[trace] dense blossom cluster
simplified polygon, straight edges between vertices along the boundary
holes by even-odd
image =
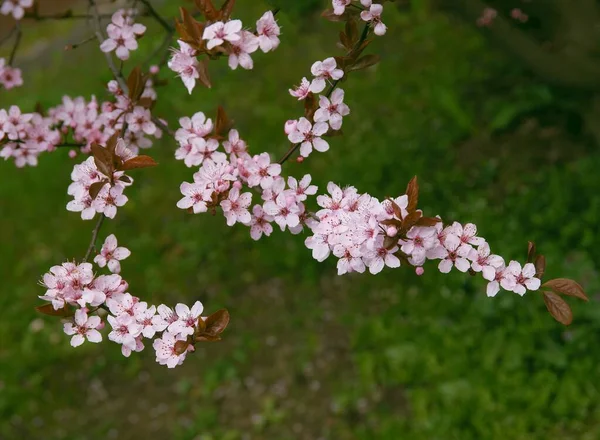
[[[66,262],[61,265],[54,266],[44,275],[41,283],[47,290],[40,298],[51,302],[54,309],[58,311],[68,306],[76,308],[73,318],[64,324],[65,333],[72,336],[71,345],[75,347],[81,345],[86,340],[97,343],[103,339],[100,332],[108,321],[111,329],[108,335],[108,339],[121,345],[122,354],[128,357],[134,351],[138,352],[144,349],[144,339],[154,339],[153,346],[156,352],[156,361],[171,368],[182,363],[188,351],[193,351],[193,344],[184,345],[182,350],[175,345],[179,341],[185,341],[194,333],[204,308],[198,300],[191,308],[183,304],[177,304],[173,310],[164,304],[157,306],[151,305],[128,293],[129,285],[119,274],[97,275],[91,263],[80,263]],[[95,260],[99,267],[104,267],[107,260],[110,271],[115,271],[116,267],[112,262],[128,258],[129,250],[123,247],[117,247],[116,236],[110,235]],[[104,319],[97,312],[108,311]]]
[[[18,87],[23,85],[21,70],[7,65],[5,58],[0,58],[0,86],[8,90],[13,88]]]
[[[108,53],[114,51],[116,56],[122,60],[129,60],[130,52],[138,48],[137,38],[141,37],[145,33],[146,29],[144,25],[134,22],[136,11],[132,9],[129,10],[121,9],[112,14],[111,22],[106,29],[108,37],[100,46],[101,50]]]
[[[153,123],[150,110],[139,102],[133,102],[116,81],[112,80],[108,84],[108,92],[113,95],[114,101],[99,102],[92,96],[90,100],[80,97],[73,98],[64,96],[61,104],[47,110],[46,115],[36,112],[24,113],[15,105],[8,110],[0,109],[0,157],[6,159],[13,158],[17,167],[28,165],[35,166],[39,155],[44,152],[50,152],[61,146],[79,147],[82,153],[89,153],[92,143],[105,144],[110,137],[127,125],[127,129],[124,135],[128,148],[134,155],[141,149],[152,147],[152,138],[161,138],[162,130]],[[156,100],[156,93],[153,87],[152,79],[148,78],[141,98],[145,98],[151,102]]]
[[[5,15],[11,15],[15,20],[19,20],[23,18],[25,14],[25,9],[29,8],[33,6],[34,0],[3,0],[0,9],[0,14]]]
[[[203,45],[201,49],[194,48],[189,44],[181,40],[178,41],[179,49],[173,49],[173,54],[168,64],[169,68],[178,74],[190,94],[196,85],[196,80],[200,79],[200,63],[197,57],[202,53],[210,55],[223,54],[227,55],[229,67],[234,70],[239,66],[245,69],[253,69],[253,63],[251,55],[260,48],[265,53],[276,49],[279,44],[280,29],[271,11],[267,11],[256,23],[256,29],[254,33],[244,29],[241,20],[230,20],[226,22],[219,21],[209,24],[205,27],[202,35]]]

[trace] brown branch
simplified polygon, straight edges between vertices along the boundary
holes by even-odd
[[[149,0],[140,0],[142,4],[146,6],[148,13],[151,16],[164,28],[167,33],[173,34],[175,30],[173,26],[168,23],[153,7]]]
[[[96,224],[92,232],[92,237],[89,245],[83,260],[83,262],[87,262],[87,261],[91,255],[92,251],[96,249],[95,247],[99,231],[103,223],[105,218],[106,218],[104,214],[101,214],[101,215]]]
[[[11,51],[11,53],[9,57],[8,64],[12,66],[17,51],[20,44],[21,39],[22,35],[22,31],[18,22],[15,26],[16,32],[16,37],[15,42]]]

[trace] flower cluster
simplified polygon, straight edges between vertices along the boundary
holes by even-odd
[[[381,4],[375,3],[371,0],[360,0],[361,5],[366,9],[361,11],[360,17],[363,21],[371,23],[374,31],[375,35],[381,36],[385,34],[387,29],[386,25],[381,20],[381,15],[383,11],[383,7]],[[336,15],[343,15],[347,7],[353,3],[353,0],[332,0],[333,13]]]
[[[117,57],[122,60],[129,60],[130,52],[138,48],[137,38],[141,38],[147,29],[144,25],[134,22],[134,17],[137,11],[130,9],[131,10],[120,9],[113,14],[111,18],[111,22],[106,29],[108,36],[106,40],[102,42],[100,49],[104,52],[108,53],[114,51]]]
[[[179,49],[173,49],[173,54],[168,63],[169,68],[178,74],[190,94],[196,85],[196,80],[200,79],[200,64],[197,57],[205,52],[208,56],[227,55],[229,67],[234,70],[239,66],[245,69],[253,69],[253,63],[251,55],[260,48],[265,53],[276,49],[279,44],[280,29],[271,11],[267,11],[256,23],[256,31],[252,32],[243,29],[241,20],[219,21],[209,24],[204,28],[202,36],[203,43],[201,47],[195,48],[183,40],[178,40]]]
[[[0,8],[0,14],[5,15],[12,15],[15,20],[20,20],[24,17],[25,13],[25,9],[33,6],[34,0],[4,0]]]
[[[89,153],[92,143],[104,144],[113,135],[127,125],[124,137],[132,153],[137,154],[140,148],[148,148],[152,146],[152,140],[148,137],[161,138],[162,132],[152,120],[152,116],[147,107],[156,99],[156,93],[153,87],[152,78],[148,78],[139,101],[135,102],[121,90],[117,82],[113,80],[108,83],[108,91],[114,96],[114,101],[106,101],[99,103],[94,96],[89,101],[82,97],[72,98],[64,95],[61,105],[48,109],[46,116],[39,112],[22,113],[19,107],[13,105],[8,111],[0,108],[0,157],[6,159],[13,158],[17,167],[37,165],[37,158],[43,152],[51,152],[61,146],[79,147],[82,153]],[[76,151],[71,149],[72,158],[76,155]],[[148,102],[143,106],[142,98]]]
[[[78,263],[67,262],[53,267],[43,277],[42,284],[47,290],[40,298],[51,302],[53,309],[57,311],[75,309],[73,318],[64,324],[64,332],[71,337],[71,345],[76,348],[87,340],[96,343],[102,341],[101,331],[105,324],[98,312],[108,311],[106,318],[111,328],[108,339],[121,345],[122,354],[127,357],[144,349],[143,339],[154,339],[153,346],[156,352],[156,361],[171,368],[181,364],[189,351],[195,350],[192,341],[187,342],[190,337],[196,334],[201,320],[200,328],[204,328],[206,318],[201,317],[203,305],[198,301],[190,308],[183,304],[177,304],[174,310],[163,304],[158,306],[151,305],[128,293],[129,285],[119,274],[95,275],[92,263]],[[110,235],[106,240],[100,252],[94,260],[101,268],[107,264],[111,271],[118,267],[119,261],[130,255],[129,249],[118,247],[115,235]]]
[[[22,86],[23,82],[20,69],[16,68],[6,65],[6,61],[4,58],[0,58],[0,86],[4,87],[7,90],[17,87]]]

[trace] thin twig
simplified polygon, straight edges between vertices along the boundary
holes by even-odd
[[[171,136],[173,137],[175,136],[175,132],[164,123],[158,117],[154,116],[153,115],[152,120],[155,124],[156,125]]]
[[[15,27],[17,32],[15,42],[14,44],[9,58],[8,65],[12,65],[18,48],[19,47],[22,35],[22,31],[19,24],[17,23]]]
[[[87,38],[76,43],[70,44],[65,46],[65,50],[72,50],[76,49],[80,46],[89,42],[93,40],[96,40],[96,36],[94,35],[87,37]]]
[[[7,35],[0,40],[0,46],[1,46],[12,37],[17,30],[18,25],[15,25]]]
[[[32,19],[37,21],[56,20],[81,19],[89,19],[91,15],[85,14],[71,14],[67,12],[63,14],[49,15],[36,15],[38,14],[31,15],[27,15],[23,18],[28,19]],[[100,19],[111,18],[112,14],[99,14]]]
[[[152,5],[149,0],[140,0],[146,7],[149,15],[153,17],[168,33],[173,33],[175,29],[174,28],[174,27],[167,22],[163,17],[159,15]]]
[[[370,24],[368,22],[364,27],[360,38],[353,48],[348,52],[349,54],[353,52],[360,47],[367,37],[370,28]],[[277,163],[281,165],[282,164],[287,161],[302,144],[301,142],[297,144],[293,144],[284,155]],[[326,94],[326,97],[329,98],[341,80],[335,80],[331,85],[329,89]]]
[[[92,237],[86,253],[84,257],[83,262],[87,262],[87,261],[91,255],[92,251],[95,250],[95,246],[97,239],[98,234],[101,227],[103,223],[105,218],[106,218],[104,214],[101,214],[101,215],[96,224],[92,232]]]

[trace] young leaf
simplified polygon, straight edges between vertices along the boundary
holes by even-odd
[[[355,71],[364,69],[379,63],[380,59],[379,55],[373,54],[369,54],[360,58],[347,69],[350,71]]]
[[[180,340],[175,343],[174,350],[176,354],[180,355],[186,352],[187,349],[190,343],[186,340]]]
[[[206,327],[204,331],[201,336],[217,336],[225,330],[229,323],[230,319],[229,312],[225,309],[221,309],[207,317],[206,322],[205,320]]]
[[[89,192],[92,199],[93,200],[95,199],[100,191],[108,182],[109,181],[105,179],[99,182],[96,182],[90,185]]]
[[[202,334],[195,337],[195,341],[200,342],[216,342],[221,340],[222,338],[219,336],[214,336],[206,334]]]
[[[347,48],[350,48],[358,41],[359,37],[357,21],[353,18],[351,18],[346,22],[345,29],[345,33],[346,35],[349,40],[350,44]]]
[[[121,131],[116,131],[107,141],[106,146],[106,150],[108,150],[111,154],[115,153],[117,141],[118,139],[121,135]]]
[[[547,292],[543,292],[544,301],[548,310],[553,317],[559,322],[565,325],[570,325],[572,321],[573,317],[571,309],[567,303],[559,296],[555,293],[546,291]]]
[[[227,132],[231,128],[232,122],[229,120],[223,107],[219,105],[217,112],[217,116],[215,121],[214,132],[216,136],[220,136]]]
[[[140,155],[132,158],[124,162],[120,169],[125,170],[130,170],[134,169],[152,167],[158,165],[151,156],[144,155]]]
[[[556,293],[562,294],[579,298],[585,301],[589,300],[584,291],[582,287],[578,283],[573,280],[564,278],[556,278],[548,281],[541,286],[543,288],[548,288],[552,289]]]
[[[220,13],[221,11],[221,19],[224,21],[228,20],[232,13],[234,5],[235,5],[235,0],[226,0],[222,7],[221,8]]]
[[[530,241],[529,240],[528,245],[527,262],[530,263],[534,262],[536,251],[536,247],[534,243]]]
[[[428,227],[434,226],[438,223],[441,222],[441,219],[434,217],[421,217],[415,224],[415,226],[419,226]]]
[[[211,88],[212,86],[209,75],[208,70],[208,64],[209,60],[207,58],[203,58],[201,62],[200,62],[198,66],[199,80],[201,84],[208,88]]]
[[[535,277],[541,280],[544,274],[546,265],[546,261],[545,256],[542,255],[538,255],[535,260],[535,264],[536,272]]]
[[[408,201],[407,210],[410,213],[416,210],[418,202],[418,195],[419,189],[418,185],[417,176],[414,176],[410,181],[407,186],[406,193],[408,197]]]
[[[62,308],[57,310],[53,307],[52,303],[50,303],[40,306],[36,306],[35,309],[39,312],[46,315],[53,316],[66,317],[71,316],[74,314],[67,304]]]
[[[127,79],[127,85],[129,90],[128,97],[133,101],[137,101],[137,100],[142,92],[139,90],[143,90],[144,84],[142,81],[142,73],[140,68],[141,67],[137,66],[132,69]]]
[[[107,176],[109,179],[112,178],[113,172],[114,171],[112,157],[113,156],[110,151],[96,143],[91,143],[91,149],[94,159],[96,166],[100,172]]]
[[[402,225],[402,229],[407,232],[411,227],[415,225],[421,217],[422,213],[418,211],[414,211],[410,213],[404,218]]]

